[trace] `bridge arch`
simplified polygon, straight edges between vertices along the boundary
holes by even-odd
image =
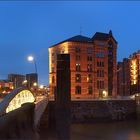
[[[18,88],[12,91],[12,92],[8,94],[0,104],[0,115],[7,113],[21,107],[22,104],[27,103],[33,103],[35,100],[35,98],[32,92],[26,88]]]

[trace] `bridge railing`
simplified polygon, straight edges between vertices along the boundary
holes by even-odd
[[[47,106],[49,101],[48,97],[43,96],[39,96],[35,99],[37,99],[35,105],[36,103],[35,107],[34,116],[34,122],[36,129],[39,124],[41,117],[45,110]]]

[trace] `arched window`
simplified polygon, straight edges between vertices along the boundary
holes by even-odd
[[[81,94],[81,86],[76,86],[76,90],[75,93],[77,94]]]
[[[76,64],[76,71],[80,71],[81,67],[80,68],[80,64]]]
[[[92,83],[92,75],[90,74],[88,74],[87,78],[87,82],[90,83]]]
[[[76,74],[76,82],[81,82],[81,75],[80,74]]]
[[[92,64],[87,64],[87,70],[88,72],[92,72]]]

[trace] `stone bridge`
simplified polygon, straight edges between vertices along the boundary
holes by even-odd
[[[37,97],[35,98],[33,93],[29,90],[25,88],[18,88],[14,90],[9,94],[8,94],[0,104],[0,139],[39,139],[38,131],[38,127],[40,122],[40,119],[47,106],[48,102],[48,98],[44,96]]]

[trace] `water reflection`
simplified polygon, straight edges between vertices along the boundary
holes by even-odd
[[[70,140],[140,140],[140,121],[129,121],[125,122],[118,122],[102,123],[82,124],[72,124],[71,127],[71,133]],[[49,128],[46,132],[46,130],[43,131],[43,130],[40,131],[44,134],[41,134],[41,138],[44,140],[44,139],[49,140],[58,140],[55,129],[54,128],[52,129]],[[47,132],[49,133],[46,133]]]
[[[140,140],[140,122],[136,121],[130,121],[128,122],[122,122],[106,123],[82,124],[72,124],[71,127],[71,139],[74,140]]]

